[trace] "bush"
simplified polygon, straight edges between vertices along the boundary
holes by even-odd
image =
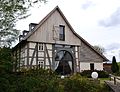
[[[101,92],[102,87],[100,86],[102,85],[95,83],[97,82],[92,81],[92,82],[86,78],[84,78],[78,75],[75,75],[71,76],[71,77],[64,80],[64,92]]]
[[[70,76],[69,78],[62,79],[58,78],[58,74],[57,76],[53,71],[49,70],[45,70],[41,68],[31,69],[30,70],[22,69],[22,71],[21,72],[13,73],[12,70],[12,65],[13,59],[11,55],[11,50],[9,48],[5,48],[1,49],[0,47],[0,92],[104,92],[99,90],[101,90],[101,86],[98,84],[94,84],[96,83],[92,82],[86,78],[81,77],[79,74]]]
[[[101,78],[108,78],[109,77],[109,73],[104,71],[97,71],[98,73],[98,77]]]
[[[120,72],[116,72],[118,73],[112,73],[116,76],[120,76]]]
[[[49,70],[40,69],[36,70],[29,70],[25,72],[27,73],[22,73],[16,74],[18,73],[12,74],[8,74],[7,76],[7,74],[3,76],[0,76],[1,77],[3,78],[0,78],[0,83],[2,83],[0,87],[1,91],[2,92],[104,92],[101,90],[105,87],[103,87],[99,84],[96,83],[96,82],[88,80],[88,79],[83,77],[79,74],[73,75],[69,77],[64,79],[58,78],[58,76],[54,74],[55,73]]]
[[[13,64],[14,58],[13,60],[12,51],[10,48],[2,47],[4,48],[0,48],[0,73],[5,73],[5,72],[9,73],[12,72]]]
[[[104,71],[100,71],[96,70],[94,71],[98,73],[98,78],[108,78],[109,77],[109,73],[108,73]],[[93,71],[89,70],[85,70],[79,74],[83,75],[81,76],[86,76],[87,78],[91,78],[91,75]]]

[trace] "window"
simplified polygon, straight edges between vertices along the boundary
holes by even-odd
[[[94,70],[94,63],[91,63],[90,66],[90,70]]]
[[[43,44],[38,44],[38,50],[42,51],[43,50],[44,50]]]
[[[44,62],[43,61],[39,61],[39,67],[43,68],[44,66]]]
[[[59,33],[59,40],[64,41],[65,41],[65,26],[63,25],[59,25],[60,30]]]

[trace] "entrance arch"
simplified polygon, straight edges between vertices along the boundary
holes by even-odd
[[[61,50],[57,52],[55,58],[55,70],[58,74],[65,75],[73,73],[73,60],[72,53],[68,52],[70,51],[65,50]]]

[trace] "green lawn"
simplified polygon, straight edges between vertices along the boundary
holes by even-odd
[[[111,79],[109,78],[98,78],[99,81],[100,79],[100,83],[103,84],[104,84],[104,81],[109,80]]]

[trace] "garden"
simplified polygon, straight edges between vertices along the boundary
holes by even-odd
[[[30,69],[28,70],[24,69],[20,72],[13,72],[12,70],[14,59],[12,56],[11,52],[12,52],[10,48],[4,48],[0,49],[0,92],[109,92],[109,90],[107,86],[105,85],[103,80],[106,78],[106,79],[110,79],[108,77],[108,73],[107,73],[103,71],[97,71],[99,75],[98,78],[99,76],[100,83],[99,83],[95,81],[90,78],[91,71],[85,71],[81,73],[77,73],[67,77],[63,78],[62,78],[54,72],[48,69],[49,70],[45,70],[41,68]]]

